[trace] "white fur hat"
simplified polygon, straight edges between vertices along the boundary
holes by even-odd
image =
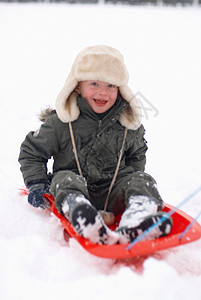
[[[69,75],[65,83],[56,100],[56,109],[58,116],[62,122],[67,123],[76,120],[78,117],[80,112],[76,101],[77,95],[74,91],[79,81],[92,80],[97,80],[110,83],[118,86],[121,95],[130,105],[123,113],[120,119],[121,124],[129,129],[137,129],[140,125],[140,108],[133,93],[127,84],[128,82],[128,74],[122,54],[117,50],[111,47],[104,45],[99,45],[86,48],[78,54],[73,64]]]

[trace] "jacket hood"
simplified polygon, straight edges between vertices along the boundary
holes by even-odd
[[[99,45],[86,48],[78,54],[73,64],[70,72],[63,87],[60,92],[56,100],[56,111],[59,118],[62,122],[66,123],[74,121],[79,117],[80,112],[77,103],[77,93],[74,91],[77,85],[80,81],[91,80],[97,80],[107,82],[118,86],[121,95],[130,105],[125,109],[120,117],[120,123],[125,127],[129,129],[136,130],[141,124],[141,116],[140,107],[134,94],[127,84],[128,82],[128,74],[122,54],[114,48],[103,45]]]

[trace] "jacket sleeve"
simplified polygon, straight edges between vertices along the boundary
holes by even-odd
[[[55,127],[51,117],[49,117],[44,124],[42,124],[39,130],[35,132],[30,132],[26,137],[20,148],[19,162],[21,166],[20,169],[23,175],[24,180],[26,187],[31,181],[35,180],[48,179],[47,172],[47,162],[58,150],[58,144],[57,140]]]
[[[134,171],[140,171],[144,172],[145,168],[146,160],[146,153],[147,149],[148,149],[146,140],[144,138],[145,131],[143,125],[142,125],[133,133],[134,137],[130,139],[133,140],[132,146],[126,151],[126,165],[131,166],[133,167]]]

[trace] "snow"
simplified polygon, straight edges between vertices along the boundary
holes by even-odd
[[[41,125],[36,118],[41,109],[49,105],[54,107],[55,100],[66,78],[76,54],[86,46],[104,43],[118,48],[124,55],[130,75],[129,85],[140,96],[142,101],[150,110],[146,110],[144,121],[149,148],[147,159],[147,171],[156,179],[161,195],[166,202],[176,205],[200,186],[201,170],[200,154],[201,144],[200,140],[201,132],[200,106],[201,92],[200,86],[201,70],[201,9],[197,7],[141,7],[102,5],[10,4],[0,3],[0,95],[1,119],[0,186],[1,190],[0,231],[0,300],[60,299],[64,297],[76,299],[135,299],[139,300],[163,298],[164,299],[200,300],[201,290],[201,240],[176,248],[162,251],[149,256],[117,261],[95,257],[88,253],[74,240],[70,240],[68,244],[64,241],[62,227],[58,220],[48,212],[33,208],[28,204],[25,196],[19,196],[18,189],[24,186],[17,161],[20,145],[27,133],[31,130],[35,131]],[[194,218],[200,210],[200,192],[181,208]]]

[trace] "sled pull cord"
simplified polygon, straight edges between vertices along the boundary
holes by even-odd
[[[143,239],[146,235],[160,224],[164,222],[166,219],[166,217],[162,217],[160,220],[151,226],[141,235],[131,242],[126,248],[126,250],[130,250],[136,243]],[[197,194],[201,191],[201,186],[193,192],[188,196],[176,207],[175,207],[167,213],[170,216],[174,214],[180,207],[190,200]],[[194,219],[187,227],[184,231],[178,238],[182,238],[184,234],[188,231],[195,222],[198,217],[199,217],[201,213],[199,213],[194,222]]]
[[[183,237],[190,229],[201,215],[201,210],[199,213],[191,222],[185,229],[182,233],[178,238],[178,239],[182,239]]]
[[[105,212],[109,201],[109,197],[112,190],[114,184],[117,177],[117,176],[119,169],[123,153],[125,143],[128,130],[128,128],[125,128],[123,139],[122,146],[121,148],[119,157],[115,172],[109,188],[107,196],[104,207],[104,210]]]
[[[76,162],[80,176],[84,177],[83,176],[83,175],[80,165],[78,157],[77,152],[75,141],[73,131],[71,122],[69,120],[69,127],[71,139],[73,147],[73,150]]]

